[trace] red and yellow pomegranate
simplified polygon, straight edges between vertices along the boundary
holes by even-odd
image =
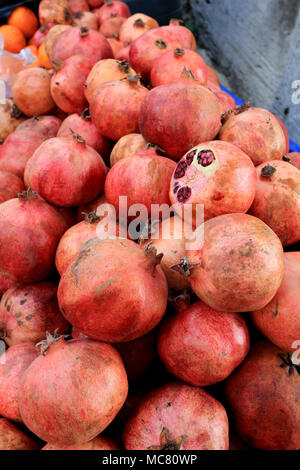
[[[72,24],[72,14],[71,9],[67,0],[42,0],[39,4],[39,18],[41,25],[48,23],[63,24]]]
[[[158,22],[153,18],[149,16],[142,13],[136,13],[125,20],[121,26],[119,34],[119,38],[121,42],[125,43],[131,41],[133,41],[149,30],[151,29],[158,28],[159,26]]]
[[[146,149],[147,143],[141,134],[135,133],[131,133],[120,138],[113,148],[110,155],[110,165],[111,167],[121,159],[126,158],[133,156],[137,152]]]
[[[169,31],[174,35],[175,35],[181,44],[181,47],[186,49],[190,49],[194,51],[196,51],[197,46],[196,39],[192,32],[186,27],[183,25],[183,21],[180,19],[171,19],[169,25],[167,26],[162,27],[164,31]]]
[[[80,11],[73,15],[73,26],[76,26],[80,28],[88,28],[89,30],[93,30],[98,31],[98,20],[97,16],[93,13],[89,11],[88,12]]]
[[[126,20],[126,18],[120,17],[110,17],[103,22],[99,30],[106,38],[112,38],[119,39],[119,36],[120,30],[123,24]],[[123,40],[122,43],[124,42]]]

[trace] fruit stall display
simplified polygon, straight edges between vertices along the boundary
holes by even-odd
[[[28,46],[36,59],[17,73],[12,84],[12,96],[0,105],[0,346],[0,450],[227,450],[243,449],[300,450],[300,301],[300,149],[290,140],[284,123],[270,111],[244,103],[221,86],[217,73],[199,55],[194,35],[178,19],[160,27],[156,19],[141,12],[132,15],[127,3],[116,0],[41,0],[37,15],[24,5],[14,9],[0,29],[6,51],[15,55]],[[154,205],[164,205],[173,209],[150,224],[148,218]],[[139,221],[140,235],[135,237],[132,230],[134,204],[143,206]],[[125,226],[119,197],[127,197],[128,220]],[[200,246],[191,243],[195,234],[202,232],[205,238]],[[197,207],[204,207],[201,224],[197,217]]]

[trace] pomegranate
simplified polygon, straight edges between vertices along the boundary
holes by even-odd
[[[29,189],[27,192],[19,193],[18,198],[7,201],[0,205],[0,285],[5,279],[7,282],[7,288],[17,283],[29,283],[41,280],[51,272],[54,266],[54,258],[55,252],[58,242],[67,228],[65,221],[59,213],[45,201],[38,199],[36,194]]]
[[[90,8],[98,8],[103,5],[104,1],[105,0],[87,0],[88,4],[89,4]]]
[[[98,17],[100,25],[102,25],[106,19],[113,17],[122,17],[127,18],[131,16],[130,10],[126,3],[116,0],[104,0],[103,5],[97,10],[95,10],[95,12]]]
[[[4,418],[0,418],[0,450],[10,451],[15,450],[37,450],[41,447],[32,438],[28,436],[11,422]]]
[[[89,30],[93,30],[98,31],[98,20],[97,16],[93,13],[89,11],[79,11],[73,15],[73,26],[76,26],[80,28],[88,28]]]
[[[52,55],[53,44],[57,36],[58,36],[64,31],[69,28],[70,28],[70,25],[53,25],[50,30],[46,33],[46,36],[44,40],[45,42],[45,49],[46,53],[50,59]]]
[[[103,191],[106,174],[106,168],[102,158],[93,148],[86,145],[85,140],[77,134],[73,134],[73,139],[59,137],[50,139],[44,142],[37,150],[27,163],[24,176],[26,184],[35,190],[45,199],[49,202],[57,206],[68,207],[77,206],[93,200],[97,195]]]
[[[2,144],[8,135],[12,133],[19,125],[25,118],[17,107],[13,102],[12,99],[5,99],[3,103],[0,103],[0,123],[1,121],[0,130],[0,144]]]
[[[206,386],[214,384],[227,378],[238,365],[243,361],[249,350],[249,335],[245,320],[237,313],[226,313],[218,312],[200,301],[179,311],[175,315],[164,320],[159,330],[158,349],[160,357],[168,371],[180,379],[192,385],[199,386]]]
[[[66,222],[68,227],[69,228],[77,223],[77,208],[69,208],[59,207],[55,206],[56,210],[62,215]]]
[[[36,343],[44,339],[47,331],[53,334],[57,328],[61,333],[69,332],[69,325],[60,313],[58,306],[56,293],[58,288],[54,282],[41,282],[39,283],[13,287],[6,291],[1,300],[0,307],[0,337],[3,338],[8,346],[13,346],[20,343]]]
[[[203,59],[199,54],[193,51],[180,48],[177,48],[172,51],[167,52],[156,59],[151,71],[151,83],[153,87],[179,82],[183,69],[185,68],[190,71],[197,82],[197,84],[206,85],[207,79],[207,74],[205,61]]]
[[[115,59],[118,60],[122,61],[124,60],[128,63],[130,63],[129,50],[130,52],[130,44],[128,44],[128,45],[119,50],[117,54],[115,55]]]
[[[119,39],[119,37],[120,29],[122,25],[126,20],[126,18],[120,17],[110,17],[103,22],[99,30],[106,38],[114,38]],[[122,43],[124,42],[123,40]]]
[[[116,56],[123,48],[123,44],[118,40],[114,38],[107,38],[107,40],[109,43],[113,51],[113,56],[116,57]]]
[[[218,99],[221,106],[221,110],[222,114],[226,113],[227,112],[231,112],[232,109],[236,108],[236,105],[234,99],[227,93],[221,90],[213,89],[212,90],[213,92]]]
[[[39,18],[41,25],[46,23],[67,24],[72,24],[72,15],[68,0],[42,0],[39,4]]]
[[[244,105],[235,109],[226,116],[224,124],[219,135],[219,139],[233,144],[245,152],[252,160],[255,166],[270,160],[277,160],[281,159],[285,152],[286,146],[286,138],[282,128],[278,120],[273,114],[266,110],[261,108],[254,108]]]
[[[90,59],[94,63],[100,60],[113,57],[113,53],[111,47],[105,37],[100,32],[86,28],[72,27],[64,31],[56,37],[53,43],[51,60],[55,62],[59,61],[63,61],[75,55],[81,55]]]
[[[192,204],[194,217],[198,203],[204,205],[204,216],[206,220],[222,214],[247,212],[254,199],[257,181],[256,170],[250,158],[242,151],[230,143],[218,141],[213,141],[200,144],[188,152],[178,163],[173,175],[170,186],[170,199],[176,212],[181,215],[185,204]]]
[[[18,128],[18,132],[21,131],[33,131],[38,133],[42,135],[45,140],[56,136],[59,129],[61,125],[61,120],[54,116],[50,116],[43,115],[45,116],[34,116],[33,118],[27,119],[23,122],[22,122]]]
[[[126,158],[133,156],[137,152],[141,150],[145,150],[147,144],[145,140],[141,134],[131,133],[120,138],[113,148],[110,155],[110,165],[111,167],[120,160]]]
[[[207,65],[207,81],[208,81],[207,85],[208,87],[212,86],[214,88],[220,88],[220,83],[219,78],[215,70],[211,67]]]
[[[74,55],[61,63],[55,64],[56,73],[51,77],[51,94],[53,99],[58,107],[69,114],[83,111],[87,107],[87,103],[84,92],[83,86],[93,66],[93,62],[89,58],[78,55]]]
[[[24,189],[24,185],[22,179],[15,175],[15,174],[0,170],[0,204],[8,200],[16,197],[18,192],[22,192]]]
[[[69,6],[71,10],[72,14],[76,14],[78,12],[89,12],[90,10],[87,0],[68,0]]]
[[[0,414],[4,417],[16,421],[22,421],[21,418],[18,405],[18,398],[20,391],[21,381],[26,370],[29,366],[36,358],[38,356],[38,352],[34,345],[30,343],[22,343],[12,346],[0,356],[0,378],[1,382],[0,395]],[[3,361],[3,354],[5,355]]]
[[[189,49],[196,51],[197,45],[196,40],[193,34],[189,29],[184,26],[183,25],[183,21],[180,19],[171,19],[170,22],[169,26],[164,26],[163,29],[169,31],[178,38],[182,48]]]
[[[201,239],[203,229],[204,241],[201,249],[187,249],[186,253],[187,259],[183,259],[181,267],[186,274],[193,290],[205,303],[215,310],[226,312],[246,312],[260,309],[269,303],[276,293],[281,283],[283,276],[283,251],[280,241],[274,232],[261,220],[247,214],[227,214],[216,217],[205,222],[204,226],[199,226],[196,234],[199,244]]]
[[[64,272],[61,278],[58,290],[58,298],[61,311],[65,317],[74,326],[78,327],[82,333],[94,339],[109,342],[120,342],[129,341],[144,335],[156,326],[164,314],[167,303],[168,291],[166,279],[159,265],[162,255],[157,255],[155,250],[149,246],[143,249],[132,241],[125,239],[111,239],[100,240],[95,238],[84,244],[76,261],[70,264]],[[105,266],[105,270],[101,267]]]
[[[51,22],[52,23],[47,23],[42,25],[35,33],[33,37],[34,44],[38,49],[46,40],[46,38],[49,32],[55,27],[55,23]]]
[[[60,446],[53,444],[48,444],[41,449],[44,450],[50,451],[53,450],[88,450],[92,451],[99,450],[119,450],[119,448],[116,444],[111,438],[105,437],[101,435],[95,438],[88,442],[81,444],[65,446]]]
[[[104,430],[114,418],[126,400],[128,389],[127,376],[121,358],[114,348],[110,345],[90,340],[73,340],[68,342],[58,335],[52,336],[48,334],[46,340],[42,342],[40,355],[32,363],[24,374],[19,399],[19,407],[23,421],[27,427],[44,441],[64,446],[84,443],[91,440]]]
[[[233,414],[236,429],[239,435],[252,446],[266,450],[289,450],[300,449],[300,431],[299,390],[299,366],[293,364],[289,353],[285,353],[267,341],[260,341],[253,346],[247,358],[239,368],[228,380],[226,386],[226,395]]]
[[[279,117],[275,115],[273,116],[276,118],[280,125],[283,131],[285,138],[285,142],[286,144],[285,149],[285,153],[288,153],[290,145],[288,132],[286,127],[282,120]]]
[[[90,212],[97,211],[98,207],[102,205],[107,203],[107,201],[104,194],[102,194],[99,196],[94,200],[86,204],[82,205],[78,208],[77,217],[77,221],[79,222],[86,219],[86,214],[89,214]]]
[[[104,83],[100,85],[90,101],[90,111],[92,120],[96,127],[103,136],[116,141],[125,135],[138,131],[138,121],[141,104],[143,100],[148,93],[147,89],[139,83],[139,76],[128,75],[124,80],[116,80]]]
[[[282,157],[282,160],[287,161],[298,169],[300,170],[300,153],[294,152],[290,152],[292,153],[287,153],[286,155]]]
[[[214,94],[206,88],[201,86],[188,86],[184,84],[179,83],[160,86],[153,89],[149,92],[143,101],[141,106],[139,118],[139,126],[141,133],[146,140],[161,147],[170,156],[178,160],[189,150],[200,143],[214,139],[219,131],[221,124],[221,115],[218,101]],[[176,120],[174,117],[174,112],[176,112]]]
[[[125,20],[121,26],[119,38],[121,42],[125,43],[129,41],[133,41],[149,30],[152,29],[158,28],[159,26],[158,22],[153,18],[142,13],[136,13]]]
[[[281,240],[284,246],[290,245],[300,240],[300,171],[288,162],[275,160],[259,165],[257,168],[258,182],[255,197],[252,205],[250,209],[250,213],[258,217],[271,227]]]
[[[139,404],[135,409],[126,424],[123,435],[124,444],[126,449],[133,450],[228,450],[228,419],[224,407],[214,398],[201,388],[188,385],[176,381],[163,386],[149,393]]]
[[[15,103],[20,110],[27,116],[35,116],[47,113],[52,110],[55,104],[51,96],[50,89],[50,80],[51,80],[49,72],[43,68],[39,67],[34,67],[25,69],[18,73],[12,87],[12,91]]]

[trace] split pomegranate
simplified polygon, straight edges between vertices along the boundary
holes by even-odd
[[[69,2],[66,0],[41,0],[39,4],[39,18],[41,25],[48,23],[65,24],[72,24],[72,15],[71,10],[69,6]]]
[[[1,121],[0,130],[0,144],[2,144],[8,135],[12,133],[26,117],[22,115],[21,111],[17,107],[13,102],[12,99],[5,99],[4,103],[0,103],[0,123]]]
[[[191,31],[183,25],[183,21],[179,19],[171,19],[170,22],[169,26],[165,26],[164,25],[163,30],[169,31],[178,38],[182,48],[189,49],[196,51],[197,45],[195,37]]]
[[[106,19],[113,17],[122,17],[127,18],[131,16],[130,10],[126,3],[123,2],[118,0],[104,0],[103,4],[98,10],[94,10],[99,20],[100,25],[102,25]]]
[[[290,152],[292,153],[287,153],[286,155],[282,157],[282,160],[287,161],[298,169],[300,170],[300,153],[294,152]]]
[[[119,38],[121,42],[125,43],[129,41],[133,41],[149,30],[151,29],[158,28],[159,26],[158,22],[153,18],[149,16],[142,13],[136,13],[124,21],[120,29]]]
[[[137,152],[141,150],[145,150],[147,144],[145,140],[141,134],[131,133],[120,138],[113,148],[110,155],[110,165],[111,167],[120,160],[126,158],[133,156]]]
[[[126,18],[120,17],[110,17],[103,22],[99,30],[106,38],[114,38],[119,39],[120,27],[121,29],[122,25],[126,20]],[[123,44],[123,42],[125,41],[121,40]]]
[[[89,12],[90,10],[89,6],[86,0],[68,0],[69,6],[71,10],[72,14],[76,14],[78,12]]]
[[[19,397],[19,407],[22,419],[26,426],[44,441],[64,446],[84,443],[93,439],[106,428],[114,418],[124,403],[128,392],[127,376],[120,356],[112,346],[91,340],[74,340],[67,342],[60,336],[52,336],[48,334],[46,340],[42,342],[40,355],[32,363],[24,375]]]
[[[39,444],[32,439],[32,438],[28,436],[11,422],[4,418],[0,418],[0,450],[10,451],[15,450],[36,450],[40,449]]]
[[[18,192],[22,192],[24,189],[24,185],[22,179],[15,175],[15,174],[0,170],[0,204],[8,200],[16,197]]]
[[[172,382],[157,389],[146,395],[135,409],[126,424],[123,435],[124,446],[128,450],[218,450],[228,450],[228,420],[226,412],[222,404],[202,389],[178,382]]]
[[[93,13],[91,12],[79,11],[73,15],[73,26],[76,26],[80,28],[88,28],[89,30],[93,30],[98,31],[98,20],[97,16]]]
[[[53,444],[48,444],[41,449],[44,450],[50,451],[53,450],[88,450],[92,451],[99,450],[119,450],[119,448],[113,440],[107,437],[101,435],[95,438],[88,442],[81,444],[65,446],[60,446]]]
[[[156,326],[164,314],[166,309],[168,293],[167,283],[159,263],[162,255],[157,255],[155,250],[148,246],[144,249],[128,239],[112,239],[100,240],[95,238],[84,244],[76,261],[70,264],[64,272],[61,278],[58,290],[58,298],[61,311],[65,317],[74,326],[78,327],[82,333],[94,339],[107,342],[120,342],[129,341],[144,335]]]

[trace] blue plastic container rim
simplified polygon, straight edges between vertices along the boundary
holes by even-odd
[[[235,103],[239,106],[245,103],[236,95],[230,91],[226,89],[223,85],[221,85],[221,89],[227,93],[232,96],[235,101]],[[290,152],[296,152],[300,153],[300,146],[290,139],[289,138],[290,146]]]

